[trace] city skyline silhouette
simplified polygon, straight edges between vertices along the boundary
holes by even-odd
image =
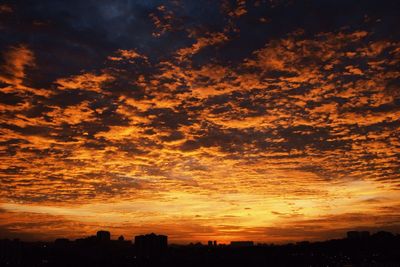
[[[384,231],[373,233],[366,231],[347,231],[345,238],[314,242],[305,241],[281,245],[262,243],[255,244],[251,241],[233,241],[229,244],[219,244],[216,240],[210,241],[206,244],[192,243],[185,245],[169,244],[168,236],[152,233],[135,236],[133,240],[127,240],[122,236],[113,240],[109,231],[100,230],[94,235],[74,240],[59,238],[52,242],[25,242],[18,240],[0,239],[0,264],[7,266],[147,266],[188,266],[240,266],[252,264],[260,266],[327,266],[332,265],[349,266],[396,266],[400,261],[400,254],[398,250],[400,243],[400,235]]]

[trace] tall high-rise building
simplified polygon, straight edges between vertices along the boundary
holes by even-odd
[[[102,231],[98,231],[96,237],[97,235],[97,239],[100,241],[110,241],[110,232],[108,231],[100,230]]]
[[[143,258],[153,258],[160,257],[164,256],[167,250],[168,246],[168,237],[164,235],[157,235],[153,233],[150,234],[135,236],[135,246],[138,257]]]

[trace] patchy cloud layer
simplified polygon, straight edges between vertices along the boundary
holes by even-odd
[[[157,1],[43,1],[39,2],[11,1],[0,6],[0,41],[1,49],[0,74],[1,118],[0,235],[30,238],[51,238],[62,235],[72,237],[91,233],[101,227],[109,227],[116,235],[123,233],[129,235],[151,231],[165,232],[175,241],[207,240],[212,237],[225,241],[236,239],[279,242],[293,240],[335,237],[350,228],[400,230],[400,119],[400,36],[394,29],[399,25],[397,1],[366,1],[362,7],[351,1],[251,1],[175,1],[164,3]]]

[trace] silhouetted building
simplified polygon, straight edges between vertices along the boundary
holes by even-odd
[[[70,244],[70,240],[66,238],[57,238],[54,242],[55,245],[60,245],[62,246]]]
[[[348,231],[347,234],[347,239],[361,239],[368,238],[370,235],[371,234],[367,231]]]
[[[209,240],[208,242],[208,246],[217,246],[217,241],[213,240],[215,241]]]
[[[118,237],[118,241],[124,241],[125,240],[123,235],[122,235]]]
[[[252,241],[232,241],[230,244],[231,247],[250,247],[254,246],[254,242]]]
[[[100,241],[110,241],[110,233],[109,231],[105,231],[101,230],[102,231],[98,231],[97,234],[97,239]]]
[[[360,234],[361,239],[362,238],[366,238],[370,237],[370,232],[368,231],[361,231]]]
[[[384,231],[380,231],[378,232],[377,232],[374,234],[373,235],[374,238],[383,239],[389,239],[394,237],[394,235],[390,232]]]
[[[204,245],[200,242],[194,243],[192,241],[189,245],[189,247],[201,247]]]
[[[139,258],[154,258],[163,256],[166,253],[168,245],[168,240],[167,236],[163,235],[157,235],[153,233],[150,234],[135,236],[135,246],[137,254]]]
[[[368,237],[353,240],[348,238],[314,242],[304,241],[282,245],[253,245],[253,241],[233,241],[229,247],[221,244],[216,248],[214,241],[210,242],[211,246],[204,246],[199,243],[187,246],[179,245],[172,245],[167,247],[167,237],[153,234],[135,237],[135,245],[129,241],[115,241],[104,242],[98,241],[97,235],[71,241],[61,238],[53,242],[24,242],[16,240],[0,239],[0,266],[20,267],[27,266],[45,267],[49,266],[70,267],[101,267],[118,266],[122,267],[133,266],[141,267],[162,266],[216,266],[221,267],[230,266],[400,266],[400,235],[384,231],[380,231]],[[350,237],[366,236],[368,234],[355,231],[349,233]]]

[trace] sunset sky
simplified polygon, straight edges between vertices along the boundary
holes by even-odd
[[[152,232],[169,235],[169,243],[245,240],[273,243],[343,237],[346,231],[355,229],[400,231],[400,2],[396,0],[365,1],[345,0],[223,0],[164,1],[142,0],[97,0],[39,1],[16,0],[0,2],[0,238],[21,238],[25,240],[53,240],[58,237],[76,238],[91,235],[100,229],[110,230],[114,239],[122,234],[129,240],[135,235]]]

